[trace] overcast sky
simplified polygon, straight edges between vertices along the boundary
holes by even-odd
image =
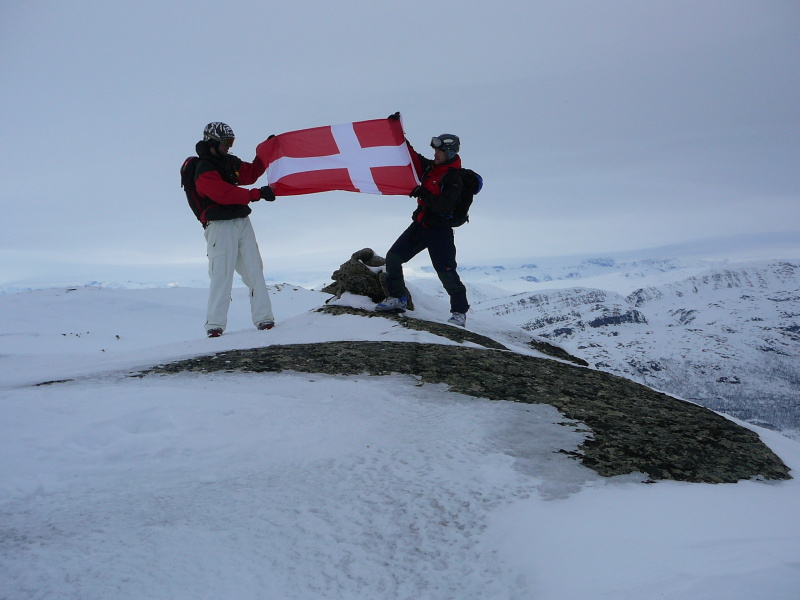
[[[178,169],[210,121],[223,120],[237,132],[234,154],[252,161],[256,145],[272,133],[382,117],[401,110],[408,139],[426,155],[430,136],[447,131],[462,136],[462,162],[485,176],[485,191],[477,198],[470,223],[457,231],[460,263],[638,249],[726,235],[800,232],[800,4],[797,0],[472,1],[446,2],[358,0],[294,0],[285,2],[184,0],[121,2],[32,0],[0,3],[0,116],[2,120],[0,284],[27,275],[27,271],[65,262],[158,264],[205,261],[205,243],[179,186]],[[285,198],[254,205],[253,221],[269,275],[270,269],[316,265],[335,268],[354,251],[368,246],[382,254],[408,224],[414,199],[338,192]]]

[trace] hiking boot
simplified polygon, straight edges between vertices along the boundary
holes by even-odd
[[[270,320],[266,320],[261,322],[257,325],[258,330],[268,330],[273,328],[274,326],[274,321]]]
[[[384,300],[375,306],[375,310],[381,312],[406,312],[407,298],[406,296],[399,297],[401,298],[388,297]]]
[[[219,337],[222,335],[223,331],[221,328],[212,328],[207,330],[207,334],[209,338],[214,338]]]
[[[453,312],[448,322],[449,323],[456,326],[465,327],[466,321],[466,314],[457,312]]]

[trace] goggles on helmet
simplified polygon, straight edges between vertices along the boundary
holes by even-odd
[[[234,143],[235,139],[236,138],[225,138],[219,141],[220,144],[225,146],[228,148],[232,147]]]
[[[432,148],[437,149],[441,148],[444,146],[449,146],[455,143],[454,139],[449,137],[445,138],[433,137],[430,144]]]

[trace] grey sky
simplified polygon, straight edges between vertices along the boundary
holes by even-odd
[[[157,263],[204,260],[204,240],[178,186],[178,168],[210,120],[224,120],[238,133],[234,153],[251,161],[257,144],[271,133],[381,117],[400,109],[409,140],[426,155],[430,136],[446,131],[461,135],[463,163],[484,175],[486,190],[477,198],[471,223],[457,231],[460,262],[635,249],[715,236],[800,230],[800,1],[612,1],[384,2],[374,0],[265,2],[152,1],[126,2],[32,0],[0,6],[0,113],[5,134],[0,169],[0,199],[4,208],[0,246],[0,283],[8,280],[14,263],[35,270],[37,262]],[[267,266],[324,262],[334,267],[353,251],[368,245],[383,253],[409,221],[413,199],[327,192],[254,205],[253,221]]]

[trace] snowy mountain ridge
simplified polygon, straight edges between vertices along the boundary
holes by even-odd
[[[694,272],[700,272],[709,267],[709,261],[672,258],[659,259],[655,258],[626,261],[619,261],[611,257],[601,258],[596,257],[572,260],[562,258],[537,260],[536,263],[527,263],[519,265],[459,266],[459,271],[463,279],[476,283],[491,284],[515,290],[536,289],[544,285],[560,287],[574,285],[579,281],[594,280],[618,280],[621,287],[634,287],[641,284],[641,280],[657,277],[662,279],[668,278],[670,273],[684,274],[690,269]],[[419,271],[428,274],[434,274],[432,267],[424,266]]]
[[[800,422],[800,261],[761,261],[695,271],[695,266],[680,271],[673,263],[661,262],[672,265],[669,281],[642,286],[626,295],[610,290],[576,286],[514,294],[503,298],[487,299],[473,306],[474,311],[500,316],[530,332],[546,338],[601,369],[628,377],[724,412],[797,436]],[[627,278],[631,270],[619,270]]]

